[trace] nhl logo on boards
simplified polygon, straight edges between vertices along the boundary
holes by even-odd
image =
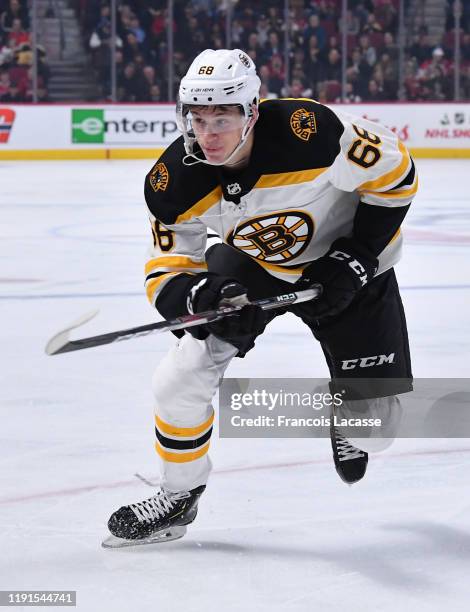
[[[310,136],[317,133],[316,120],[314,113],[301,108],[297,110],[291,115],[290,122],[291,127],[295,135],[303,141],[309,141]]]
[[[0,108],[0,143],[7,143],[12,129],[15,118],[15,111],[11,109],[7,108]]]
[[[150,174],[149,180],[152,187],[155,192],[160,191],[165,191],[167,187],[169,179],[169,173],[167,168],[164,163],[160,162],[155,165]]]
[[[241,193],[242,190],[240,184],[238,183],[227,184],[227,193],[230,195],[236,195],[240,193]]]

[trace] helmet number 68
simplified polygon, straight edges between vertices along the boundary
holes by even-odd
[[[214,67],[215,66],[201,66],[199,69],[198,74],[205,74],[209,75],[213,73]]]

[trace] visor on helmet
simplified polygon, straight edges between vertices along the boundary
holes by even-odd
[[[187,117],[188,125],[188,130],[197,137],[200,134],[216,134],[236,131],[244,128],[246,121],[244,115],[239,112],[238,107],[234,107],[234,110],[229,111],[217,110],[206,112],[208,111],[189,110]]]

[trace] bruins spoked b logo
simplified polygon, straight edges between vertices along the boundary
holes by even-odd
[[[313,235],[314,225],[310,216],[302,211],[287,211],[283,213],[272,213],[248,220],[238,226],[235,233],[231,232],[227,237],[228,244],[263,262],[278,264],[285,263],[300,255],[307,247]]]
[[[317,130],[315,114],[302,108],[297,110],[291,115],[290,122],[291,128],[296,136],[302,140],[307,141],[309,140],[310,136],[316,134]]]
[[[166,165],[162,162],[155,165],[150,174],[150,183],[152,187],[155,192],[159,191],[165,191],[167,187],[169,179],[169,173]]]

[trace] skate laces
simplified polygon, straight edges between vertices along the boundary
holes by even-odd
[[[155,496],[136,504],[130,504],[130,508],[140,522],[147,522],[161,518],[168,512],[174,508],[176,502],[191,495],[187,492],[180,492],[174,493],[161,489]]]
[[[365,456],[363,451],[355,447],[349,442],[347,438],[340,433],[335,428],[336,442],[339,461],[350,460],[360,458]]]

